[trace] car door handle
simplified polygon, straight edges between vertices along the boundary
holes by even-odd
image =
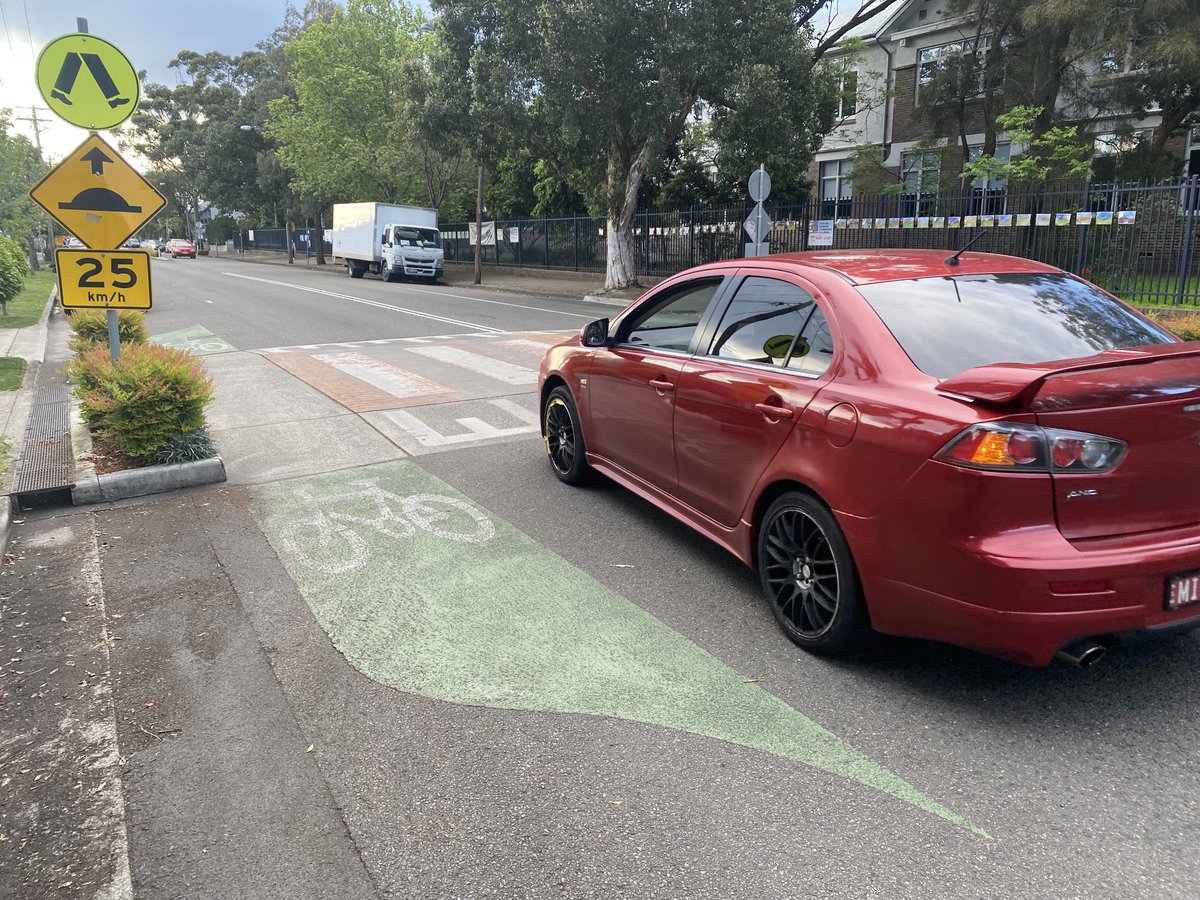
[[[675,385],[669,381],[661,379],[653,379],[648,383],[658,391],[674,391]]]
[[[766,403],[756,403],[755,408],[767,418],[780,419],[789,419],[793,417],[794,413],[792,409],[778,405]]]

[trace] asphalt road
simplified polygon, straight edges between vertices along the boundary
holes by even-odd
[[[568,489],[551,476],[537,435],[519,425],[534,386],[506,373],[537,366],[531,345],[603,313],[581,303],[364,281],[271,266],[165,259],[154,264],[153,334],[201,328],[237,350],[208,357],[219,386],[252,371],[269,400],[216,410],[227,442],[262,443],[277,384],[295,381],[296,408],[309,411],[286,454],[307,459],[276,472],[250,453],[234,457],[229,485],[79,511],[43,510],[21,525],[32,547],[57,546],[45,536],[69,521],[75,540],[95,544],[112,641],[112,686],[120,746],[135,897],[494,897],[765,898],[794,897],[1193,897],[1200,893],[1198,640],[1194,635],[1116,649],[1094,670],[1028,669],[942,645],[889,639],[854,657],[826,661],[800,652],[779,633],[749,571],[674,521],[611,483]],[[403,394],[416,378],[445,403],[412,400],[402,416],[352,410],[330,399],[338,384],[314,373],[313,358]],[[452,365],[504,362],[453,381]]]

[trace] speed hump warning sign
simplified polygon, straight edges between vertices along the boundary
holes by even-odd
[[[86,249],[60,249],[55,252],[60,303],[64,309],[103,308],[148,310],[152,307],[149,254],[141,250],[98,251]]]
[[[44,47],[36,62],[36,77],[39,90],[51,110],[71,124],[93,131],[111,129],[127,120],[137,108],[140,95],[137,73],[122,51],[107,41],[88,33],[72,33],[55,38]]]
[[[114,149],[96,135],[92,135],[47,174],[30,192],[31,198],[56,220],[88,246],[101,249],[115,249],[154,217],[166,204],[166,199]]]

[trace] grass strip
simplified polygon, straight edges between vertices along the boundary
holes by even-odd
[[[21,292],[7,304],[7,316],[0,316],[0,328],[20,328],[29,326],[37,323],[47,303],[55,278],[53,272],[48,269],[42,269],[28,277]]]
[[[11,391],[19,389],[22,383],[26,367],[26,360],[19,357],[1,357],[0,362],[0,391]]]

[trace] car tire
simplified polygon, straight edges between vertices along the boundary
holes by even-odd
[[[570,392],[565,386],[560,385],[549,392],[542,413],[542,429],[547,454],[554,474],[560,481],[572,485],[581,485],[590,480],[591,468],[586,460],[585,447],[577,410]]]
[[[767,509],[758,531],[757,560],[761,585],[774,616],[785,633],[797,645],[811,652],[826,655],[845,653],[863,646],[870,634],[869,620],[856,567],[847,542],[831,512],[820,501],[806,493],[794,491],[781,495]]]

